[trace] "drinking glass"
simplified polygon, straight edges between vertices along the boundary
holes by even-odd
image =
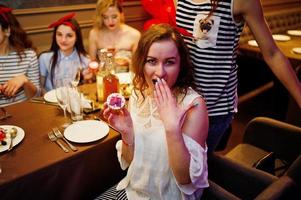
[[[74,65],[78,66],[76,67],[73,79],[71,80],[71,84],[73,87],[77,87],[80,82],[81,78],[82,70],[83,69],[81,65],[77,62],[74,62]]]
[[[68,79],[59,79],[55,80],[55,88],[56,86],[55,92],[57,100],[61,108],[63,109],[64,113],[64,117],[66,117],[66,111],[68,104]]]
[[[69,97],[69,104],[71,119],[74,121],[79,121],[83,119],[83,112],[82,99],[82,95],[78,90],[76,87],[71,87],[73,88],[70,88],[68,93]]]

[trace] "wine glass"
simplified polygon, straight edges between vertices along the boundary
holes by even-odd
[[[77,61],[75,61],[71,64],[74,65],[70,67],[72,67],[76,66],[76,69],[73,70],[75,70],[73,74],[73,77],[71,81],[71,85],[74,87],[77,87],[80,82],[82,74],[83,68],[81,64]]]
[[[68,104],[68,80],[66,79],[58,79],[56,80],[55,81],[55,88],[56,86],[55,92],[57,100],[61,108],[62,108],[64,112],[64,116],[66,119],[66,111]]]

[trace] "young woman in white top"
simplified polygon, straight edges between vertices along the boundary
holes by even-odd
[[[98,0],[96,8],[96,18],[95,23],[93,28],[89,34],[89,54],[92,60],[97,60],[97,51],[103,48],[112,49],[116,52],[121,50],[126,51],[133,53],[135,50],[140,37],[140,32],[132,27],[124,23],[124,15],[123,8],[120,1],[116,0]]]
[[[125,193],[126,197],[131,200],[140,199],[199,199],[202,194],[204,188],[208,187],[207,173],[207,150],[206,141],[208,129],[208,115],[204,100],[193,88],[192,79],[192,68],[187,49],[181,36],[174,27],[164,24],[153,26],[143,34],[139,42],[137,50],[133,56],[133,63],[135,76],[133,81],[134,87],[128,108],[122,108],[119,113],[113,112],[105,104],[104,115],[110,124],[120,131],[122,138],[116,145],[118,156],[122,169],[128,168],[126,177],[120,182],[115,190]],[[105,194],[98,199],[106,199]]]
[[[29,39],[14,15],[12,13],[12,9],[0,4],[0,107],[11,104],[19,102],[24,101],[33,96],[38,94],[40,90],[39,82],[40,82],[38,65],[36,52],[34,50],[32,43]]]

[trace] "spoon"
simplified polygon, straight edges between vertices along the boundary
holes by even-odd
[[[10,145],[8,149],[9,152],[13,147],[13,140],[17,135],[17,129],[14,127],[9,130],[10,138],[11,138]]]

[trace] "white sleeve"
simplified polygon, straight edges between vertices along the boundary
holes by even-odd
[[[123,159],[122,154],[122,147],[123,143],[122,145],[122,140],[119,140],[118,142],[117,140],[116,147],[118,160],[120,164],[121,168],[122,169],[124,170],[128,168],[129,164],[124,160],[126,159]]]
[[[185,194],[190,195],[192,194],[201,188],[205,188],[209,186],[208,181],[208,177],[207,156],[207,145],[205,149],[199,144],[187,135],[183,134],[184,141],[187,148],[190,154],[191,159],[190,160],[190,165],[189,170],[191,182],[190,184],[182,185],[178,183],[179,189]]]

